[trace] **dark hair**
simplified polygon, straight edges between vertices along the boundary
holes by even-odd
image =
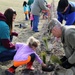
[[[26,6],[27,2],[25,0],[23,3],[23,6]]]
[[[57,10],[59,12],[63,12],[66,7],[67,7],[69,3],[68,0],[59,0]]]
[[[4,15],[6,18],[6,22],[8,25],[11,30],[12,28],[12,24],[13,14],[16,14],[16,11],[14,9],[10,8],[9,8],[5,10]]]

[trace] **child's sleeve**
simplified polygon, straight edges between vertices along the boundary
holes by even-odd
[[[36,54],[36,59],[41,65],[43,62],[39,56],[40,55]]]
[[[16,42],[15,47],[17,51],[22,45],[23,47],[23,43],[17,43]]]

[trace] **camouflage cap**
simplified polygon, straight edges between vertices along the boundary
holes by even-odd
[[[51,30],[52,32],[53,27],[57,26],[61,26],[62,25],[56,18],[52,18],[49,23],[48,25],[48,29],[51,34]]]

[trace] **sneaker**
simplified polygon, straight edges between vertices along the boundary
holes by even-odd
[[[35,32],[39,32],[38,29],[37,31],[33,31]]]
[[[37,31],[34,30],[31,31],[38,32],[40,31],[36,30]]]

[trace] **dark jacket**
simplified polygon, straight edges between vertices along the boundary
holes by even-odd
[[[58,16],[58,20],[62,23],[63,20],[67,21],[66,22],[65,26],[66,25],[71,25],[75,24],[75,3],[73,2],[69,2],[69,6],[65,13],[61,14],[63,13],[57,11]]]

